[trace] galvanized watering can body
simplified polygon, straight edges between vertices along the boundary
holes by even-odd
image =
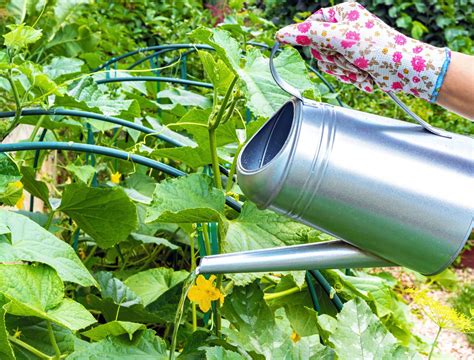
[[[452,133],[450,138],[433,135],[417,125],[326,104],[294,99],[284,105],[249,142],[240,154],[237,167],[239,183],[243,192],[261,208],[269,208],[333,235],[355,246],[392,262],[426,274],[436,273],[450,265],[464,245],[472,230],[474,211],[474,139]]]
[[[275,80],[281,88],[294,96],[257,132],[241,151],[237,164],[237,173],[240,186],[245,195],[262,209],[268,208],[342,239],[329,242],[204,257],[198,270],[202,273],[242,272],[401,265],[427,275],[440,272],[452,263],[463,247],[473,229],[474,219],[474,139],[434,128],[415,115],[393,94],[388,93],[398,105],[418,122],[421,126],[393,119],[304,99],[298,91],[279,77],[271,61],[279,47],[275,44],[270,59],[270,69]]]

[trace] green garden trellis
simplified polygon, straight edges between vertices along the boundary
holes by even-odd
[[[188,79],[187,64],[187,57],[198,50],[205,50],[214,51],[211,46],[199,44],[171,44],[141,48],[112,58],[92,71],[96,72],[105,69],[105,79],[96,80],[96,84],[119,83],[132,81],[157,82],[158,93],[162,82],[182,85],[186,88],[192,86],[207,88],[213,88],[212,84]],[[94,136],[91,125],[86,123],[87,139],[87,144],[66,142],[44,142],[48,129],[43,129],[37,141],[12,144],[0,144],[0,152],[9,152],[35,150],[35,155],[33,161],[33,169],[37,170],[41,150],[67,150],[85,153],[87,161],[95,162],[94,154],[96,154],[137,163],[175,177],[186,175],[186,173],[166,164],[141,155],[131,154],[122,150],[100,146],[94,144]],[[184,144],[173,138],[142,125],[115,117],[84,111],[55,108],[49,109],[25,109],[21,111],[21,116],[58,115],[97,120],[114,124],[157,138],[173,146],[184,146]],[[183,49],[187,50],[164,65],[180,61],[180,78],[168,77],[162,77],[159,70],[152,71],[155,76],[142,76],[130,77],[110,76],[110,67],[117,71],[119,61],[135,55],[153,51],[153,53],[145,56],[131,64],[127,69],[130,70],[149,60],[152,69],[159,68],[160,56],[169,52]],[[313,281],[319,284],[323,290],[327,294],[338,311],[342,309],[342,302],[330,284],[318,270],[306,271],[305,277],[314,309],[319,313],[321,309]],[[211,249],[206,249],[202,243],[202,226],[198,226],[198,240],[200,255],[204,256],[216,253],[218,247],[217,224],[212,223],[207,227],[211,241]],[[315,68],[308,64],[308,69],[317,75],[331,92],[336,93],[333,87]],[[237,212],[241,211],[241,204],[231,197],[226,197],[226,204]],[[7,118],[15,116],[15,111],[0,112],[0,118]],[[265,49],[269,49],[268,45],[252,42],[247,44]],[[228,170],[220,164],[219,168],[224,176],[229,176]],[[74,234],[73,244],[77,251],[78,231]],[[34,211],[34,197],[30,196],[30,211]],[[246,108],[246,121],[250,121],[251,117],[250,111]],[[343,106],[341,99],[336,96],[339,105]],[[93,185],[97,185],[94,181]]]

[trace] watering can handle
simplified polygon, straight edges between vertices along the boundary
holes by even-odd
[[[294,87],[281,78],[277,72],[273,62],[275,54],[279,49],[280,43],[276,41],[272,48],[269,61],[270,71],[274,80],[278,84],[280,88],[304,103],[304,98],[299,90]],[[451,138],[450,134],[432,126],[417,115],[391,91],[386,92],[392,100],[406,113],[425,129],[427,131],[433,134],[443,137],[447,138]]]
[[[279,49],[280,42],[275,42],[271,50],[269,62],[270,71],[273,78],[280,88],[304,103],[304,99],[300,91],[296,88],[291,85],[281,78],[276,69],[273,60],[276,53]]]

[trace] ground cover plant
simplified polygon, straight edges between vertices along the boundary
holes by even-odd
[[[149,1],[92,4],[84,0],[36,2],[14,0],[1,8],[0,109],[11,112],[0,120],[0,139],[4,139],[22,124],[34,125],[26,144],[40,140],[47,144],[63,144],[53,151],[0,153],[0,203],[17,210],[0,209],[0,359],[351,359],[407,359],[429,354],[432,348],[411,331],[409,310],[397,280],[388,272],[321,270],[331,287],[325,287],[304,272],[199,276],[194,283],[187,280],[203,255],[331,240],[327,235],[269,211],[259,210],[243,196],[234,178],[236,158],[245,143],[289,97],[273,82],[268,67],[268,49],[252,42],[271,44],[275,27],[256,9],[239,11],[243,3],[231,2],[225,23],[214,29],[212,14],[201,4],[163,2],[157,5]],[[304,59],[296,49],[284,48],[275,63],[283,77],[310,98],[336,103],[336,96],[307,67]],[[150,45],[160,45],[165,41],[206,45],[164,53],[137,64],[146,54],[139,52],[121,61],[96,69],[109,58]],[[85,154],[76,151],[79,143],[111,149],[124,156],[121,160],[102,154]],[[182,292],[190,284],[181,320],[174,319]],[[192,81],[184,84],[150,81],[156,76]],[[456,119],[454,125],[461,132],[470,130],[464,121]],[[25,205],[25,192],[43,201]],[[54,174],[39,170],[47,162],[54,164]],[[153,167],[140,164],[141,155],[152,161]]]

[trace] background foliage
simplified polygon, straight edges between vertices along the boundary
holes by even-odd
[[[36,165],[33,152],[19,151],[11,156],[0,154],[0,204],[17,207],[16,211],[0,210],[0,358],[10,359],[56,359],[127,358],[160,359],[178,355],[180,359],[345,359],[364,358],[368,351],[376,358],[405,359],[427,354],[427,343],[412,332],[408,295],[393,274],[381,272],[325,270],[321,274],[330,281],[327,287],[306,278],[304,272],[218,276],[215,286],[226,296],[222,306],[216,301],[209,313],[187,303],[177,342],[179,353],[170,352],[173,330],[179,325],[174,316],[185,281],[201,255],[330,240],[329,236],[246,202],[237,184],[220,175],[219,164],[233,172],[237,155],[245,142],[288,97],[275,85],[268,70],[268,50],[251,42],[271,45],[277,27],[305,16],[303,3],[289,3],[277,12],[277,2],[245,2],[155,1],[13,0],[0,4],[0,109],[14,114],[0,121],[0,140],[21,124],[33,125],[29,141],[38,140],[43,133],[46,141],[91,143],[160,161],[190,175],[172,179],[160,171],[130,162],[60,150],[52,153],[56,174],[36,173],[48,157],[43,150]],[[183,78],[183,49],[137,65],[136,72],[126,70],[145,55],[143,51],[98,71],[93,70],[109,59],[147,46],[187,42],[207,44],[213,51],[200,51],[186,57],[186,78],[210,83],[214,88],[137,81],[106,83],[111,77],[158,76]],[[286,47],[275,62],[285,79],[314,99],[336,103],[336,97],[316,75],[308,72],[303,58],[308,55]],[[348,106],[393,117],[406,118],[380,90],[370,96],[329,79]],[[413,109],[434,125],[462,133],[472,133],[472,123],[420,100],[405,97]],[[22,116],[21,109],[67,109],[121,118],[148,129],[148,134],[92,118],[55,114]],[[419,36],[428,36],[420,26],[425,9],[419,4],[412,7],[396,3],[391,8],[389,21],[400,13],[407,31]],[[45,206],[33,212],[22,210],[24,191],[42,200]],[[451,46],[472,46],[461,31],[457,36],[444,32]],[[435,278],[422,278],[417,284],[453,282],[450,271]],[[243,202],[241,214],[225,204],[226,196]],[[165,135],[183,146],[173,146],[156,136]],[[390,3],[372,3],[371,7],[380,12]],[[446,29],[454,23],[445,20],[436,20]],[[443,9],[445,17],[455,19],[456,15]],[[345,303],[340,313],[335,299]]]

